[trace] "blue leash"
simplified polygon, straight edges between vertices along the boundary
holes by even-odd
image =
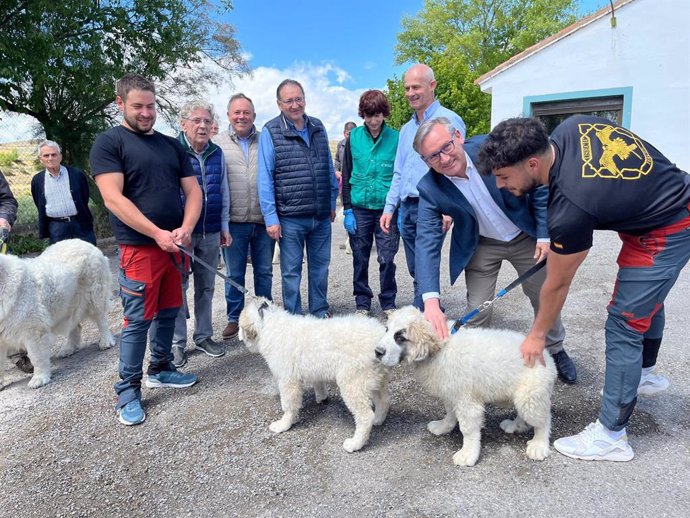
[[[455,321],[450,331],[451,334],[455,334],[461,326],[465,325],[477,315],[491,306],[510,291],[524,282],[528,278],[544,267],[546,264],[546,260],[543,260],[532,267],[521,275],[504,289],[500,290],[492,300],[486,301],[466,315]]]

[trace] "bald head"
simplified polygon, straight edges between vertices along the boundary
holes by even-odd
[[[424,112],[435,100],[435,95],[434,91],[437,83],[435,79],[433,70],[429,66],[421,64],[416,64],[409,68],[405,74],[404,79],[405,95],[408,101],[417,114],[419,120],[421,120]]]

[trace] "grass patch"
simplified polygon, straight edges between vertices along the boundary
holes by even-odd
[[[17,148],[3,151],[0,151],[0,166],[8,167],[16,162],[19,158],[19,154]]]

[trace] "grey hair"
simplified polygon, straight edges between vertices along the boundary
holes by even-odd
[[[184,104],[180,112],[180,119],[187,119],[194,110],[201,109],[208,111],[212,119],[216,118],[215,117],[215,113],[213,108],[211,104],[206,101],[198,99],[195,99]]]
[[[227,108],[228,112],[233,101],[240,99],[243,99],[247,101],[251,104],[253,112],[254,110],[255,112],[254,104],[252,100],[244,94],[242,93],[238,93],[231,96],[228,102]]]
[[[441,116],[427,121],[421,124],[416,133],[413,142],[413,148],[417,153],[421,154],[420,150],[423,142],[433,128],[437,125],[443,126],[451,137],[455,134],[456,130],[451,121],[446,117]]]
[[[40,142],[37,147],[37,153],[40,157],[40,152],[41,148],[46,147],[50,147],[55,149],[60,153],[61,153],[61,149],[58,143],[54,141],[46,139]]]

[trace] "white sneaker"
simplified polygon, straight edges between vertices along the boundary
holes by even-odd
[[[645,396],[653,396],[668,389],[669,384],[669,380],[661,374],[657,374],[655,370],[645,375],[643,373],[638,386],[638,395]]]
[[[637,392],[638,396],[642,396],[646,397],[655,396],[668,389],[670,383],[668,379],[662,375],[653,371],[642,375],[639,383]],[[600,395],[603,395],[603,387],[600,391]]]
[[[563,455],[574,458],[584,460],[599,460],[623,462],[632,460],[634,456],[633,450],[628,443],[627,433],[617,440],[611,439],[601,423],[597,420],[586,427],[584,431],[576,435],[559,439],[554,442],[554,448]]]

